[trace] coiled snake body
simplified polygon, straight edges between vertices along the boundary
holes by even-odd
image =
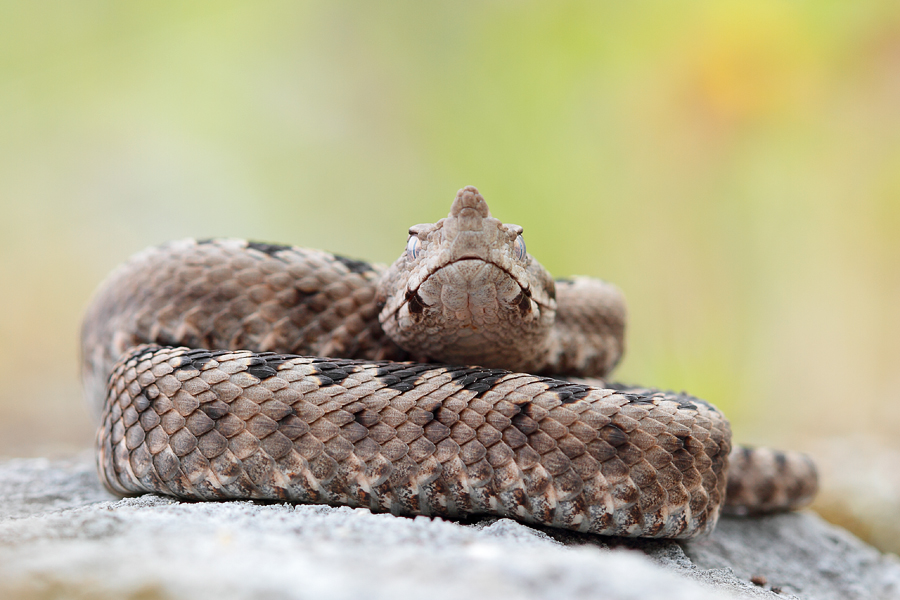
[[[406,251],[389,269],[308,249],[231,240],[180,241],[144,251],[119,268],[102,285],[86,314],[82,335],[85,395],[100,417],[97,445],[100,477],[109,489],[120,495],[154,492],[192,499],[252,498],[350,505],[398,514],[458,517],[487,514],[599,534],[686,539],[712,530],[723,507],[734,512],[762,512],[800,507],[816,493],[815,469],[803,454],[731,448],[729,423],[715,407],[695,397],[572,377],[603,377],[617,364],[623,349],[625,310],[621,294],[610,284],[585,278],[557,282],[526,252],[521,228],[495,220],[475,187],[459,191],[447,219],[410,228]]]

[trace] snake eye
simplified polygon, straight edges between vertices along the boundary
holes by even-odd
[[[416,235],[411,235],[408,240],[407,244],[406,249],[407,256],[409,260],[415,260],[420,252],[419,243],[419,239]]]
[[[526,251],[526,246],[522,235],[518,235],[514,243],[514,252],[517,259],[521,261],[525,260],[527,252]]]

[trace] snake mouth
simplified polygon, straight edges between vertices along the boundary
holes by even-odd
[[[531,287],[508,268],[491,260],[475,255],[461,256],[438,265],[430,270],[421,279],[416,286],[407,288],[404,300],[393,312],[394,317],[405,305],[411,315],[420,315],[434,305],[428,303],[421,295],[420,290],[443,270],[450,268],[461,263],[481,263],[497,270],[501,277],[504,276],[518,287],[518,292],[510,299],[502,302],[506,305],[517,307],[520,313],[524,316],[532,311],[532,302],[542,309],[548,308],[533,298]]]

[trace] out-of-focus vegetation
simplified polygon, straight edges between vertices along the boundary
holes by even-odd
[[[558,277],[578,273],[607,278],[621,285],[630,302],[629,352],[617,375],[623,380],[689,390],[718,404],[732,417],[737,439],[816,451],[829,476],[841,477],[828,455],[835,448],[863,483],[850,487],[879,507],[849,508],[827,479],[823,512],[848,524],[882,513],[900,522],[900,474],[890,484],[865,456],[900,451],[900,49],[900,4],[893,0],[555,2],[219,2],[0,2],[0,382],[0,455],[47,454],[90,445],[93,430],[79,397],[77,355],[78,321],[93,288],[112,266],[144,246],[183,236],[236,236],[324,248],[388,263],[404,249],[407,226],[441,218],[459,186],[477,184],[499,218],[524,225],[529,249]],[[895,533],[878,540],[882,547],[900,550]]]

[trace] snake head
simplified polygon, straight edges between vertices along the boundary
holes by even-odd
[[[521,226],[503,223],[492,216],[486,202],[476,188],[469,186],[459,190],[447,217],[432,224],[419,224],[410,228],[405,251],[390,268],[382,281],[379,295],[385,302],[379,318],[386,333],[402,347],[416,355],[439,361],[486,365],[525,366],[541,346],[554,321],[556,307],[554,282],[548,272],[527,252]]]

